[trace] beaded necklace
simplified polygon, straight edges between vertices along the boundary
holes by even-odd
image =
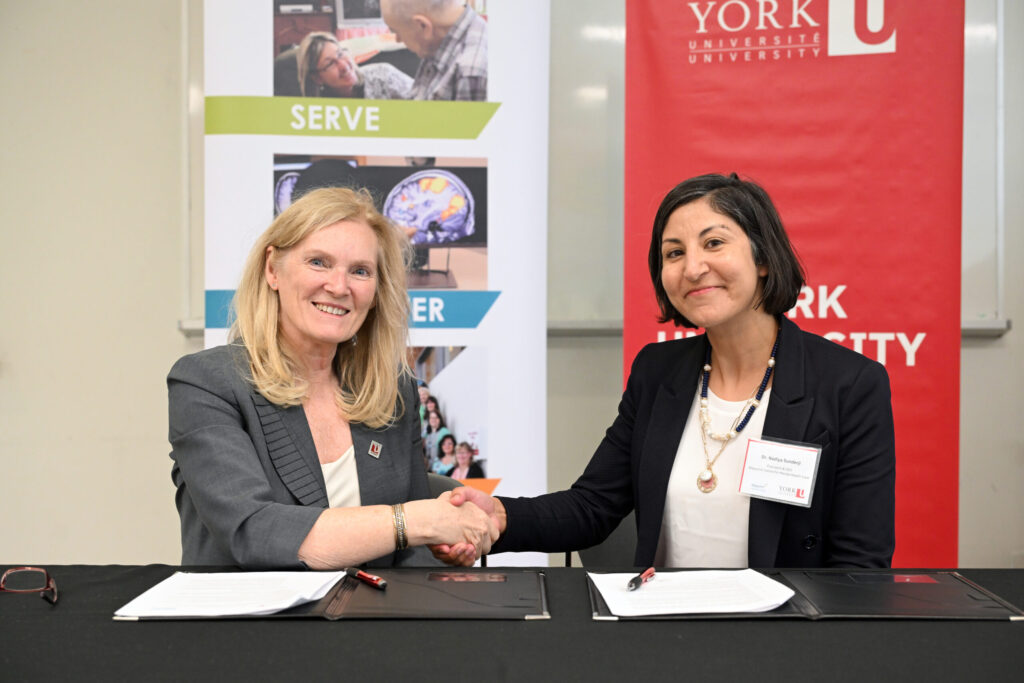
[[[748,399],[727,433],[716,433],[711,431],[711,421],[708,409],[708,390],[710,375],[712,350],[709,342],[700,382],[700,406],[701,436],[705,459],[705,467],[697,477],[697,488],[704,493],[710,493],[717,487],[718,479],[712,468],[729,442],[745,428],[759,405],[774,369],[779,341],[776,337],[764,376],[754,396]],[[714,458],[709,457],[707,438],[722,443]]]

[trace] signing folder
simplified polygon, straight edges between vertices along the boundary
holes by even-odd
[[[342,573],[290,572],[191,574],[179,572],[153,587],[117,611],[114,619],[126,621],[162,619],[323,618],[329,620],[352,619],[549,619],[544,574],[539,570],[516,569],[507,570],[403,569],[372,570],[386,581],[386,589],[381,590]],[[232,593],[239,598],[243,592],[248,593],[247,600],[232,604]]]
[[[906,619],[1001,620],[1024,621],[1023,611],[954,571],[917,570],[766,570],[762,574],[794,590],[793,596],[782,605],[769,611],[751,612],[717,612],[634,615],[627,616],[614,614],[593,582],[588,580],[594,620],[645,619],[760,619],[765,618],[820,619]],[[640,591],[658,590],[655,580],[643,585]]]

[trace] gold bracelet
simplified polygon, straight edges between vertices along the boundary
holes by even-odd
[[[404,514],[404,508],[402,504],[393,504],[392,508],[396,550],[405,550],[408,546],[408,542],[406,532],[406,524]]]

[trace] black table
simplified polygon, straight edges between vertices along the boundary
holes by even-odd
[[[110,618],[117,608],[178,569],[171,566],[48,566],[58,585],[61,598],[55,607],[36,596],[0,594],[0,681],[108,680],[113,681],[183,680],[392,681],[535,680],[651,681],[664,680],[851,681],[1024,680],[1024,622],[858,620],[838,621],[765,620],[592,622],[583,569],[545,568],[552,618],[546,621],[376,621],[262,620],[115,622]],[[1017,606],[1024,605],[1024,570],[963,570],[962,574]]]

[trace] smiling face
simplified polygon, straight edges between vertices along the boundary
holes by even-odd
[[[442,452],[444,456],[447,456],[453,454],[455,450],[455,442],[454,437],[447,435],[441,440],[440,447]]]
[[[336,43],[326,41],[324,45],[315,68],[314,80],[328,88],[343,94],[349,93],[359,80],[355,63],[350,53]]]
[[[466,468],[472,461],[472,451],[464,446],[460,446],[456,448],[455,455],[457,463],[460,468]]]
[[[441,424],[440,417],[438,413],[434,412],[430,412],[428,416],[428,423],[432,431],[436,431],[440,428]]]
[[[661,248],[662,267],[661,280],[670,301],[677,311],[696,325],[709,330],[734,328],[740,330],[746,322],[768,314],[754,307],[759,298],[762,278],[768,273],[766,267],[755,265],[750,241],[741,227],[729,217],[715,211],[705,198],[678,207],[669,217],[662,237]]]
[[[290,248],[284,250],[268,247],[265,277],[271,288],[277,291],[279,299],[279,331],[292,349],[300,355],[333,357],[338,344],[351,339],[360,328],[374,305],[378,273],[378,243],[374,231],[363,222],[345,220],[323,228],[311,234]]]

